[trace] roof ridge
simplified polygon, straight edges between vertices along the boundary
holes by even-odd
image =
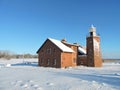
[[[67,46],[60,41],[55,39],[49,38],[48,39],[53,43],[60,49],[64,52],[74,52],[71,48]]]

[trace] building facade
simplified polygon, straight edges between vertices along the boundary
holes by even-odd
[[[77,62],[76,64],[77,56],[76,58],[77,54],[73,49],[72,49],[69,47],[68,47],[65,45],[60,41],[54,39],[48,38],[37,52],[38,54],[38,60],[39,66],[48,67],[63,68],[73,66],[71,67],[76,66]]]
[[[38,50],[37,52],[38,54],[38,62],[39,66],[48,67],[62,68],[78,66],[79,65],[83,65],[93,67],[101,67],[102,65],[102,60],[100,46],[100,36],[97,36],[96,32],[96,28],[93,26],[92,25],[89,32],[89,36],[86,37],[87,46],[86,48],[79,45],[80,44],[75,43],[73,44],[69,43],[64,39],[61,40],[61,41],[50,38],[48,38]]]

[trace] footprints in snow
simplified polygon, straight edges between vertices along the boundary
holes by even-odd
[[[27,89],[38,90],[43,90],[42,86],[41,88],[40,85],[35,84],[35,81],[30,80],[26,81],[18,80],[14,82],[11,82],[11,86],[12,85],[16,87],[19,87]],[[44,84],[47,86],[53,86],[54,84],[55,83],[51,83],[49,82]]]

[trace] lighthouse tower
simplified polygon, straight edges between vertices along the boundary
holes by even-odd
[[[102,65],[102,60],[100,46],[100,35],[99,37],[96,33],[96,29],[92,24],[89,31],[89,34],[86,39],[88,40],[86,40],[87,42],[87,65],[90,67],[101,67]]]

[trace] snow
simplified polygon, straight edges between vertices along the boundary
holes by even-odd
[[[75,52],[73,50],[62,43],[61,41],[50,38],[48,38],[48,39],[61,49],[63,52]]]
[[[84,50],[84,49],[80,47],[78,48],[79,52],[80,52],[84,54],[86,54],[86,50]]]
[[[88,67],[82,66],[72,67],[65,69],[60,69],[45,67],[38,67],[37,64],[37,59],[14,59],[10,60],[0,60],[0,90],[120,90],[120,63],[105,63],[104,62],[103,67],[99,68]],[[30,63],[25,63],[28,62]]]

